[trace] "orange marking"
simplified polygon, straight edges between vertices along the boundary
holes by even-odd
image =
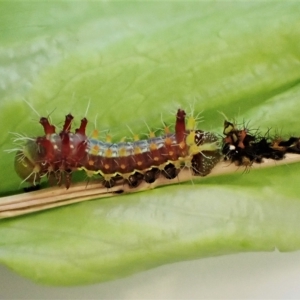
[[[167,145],[168,146],[172,144],[172,142],[171,138],[166,138],[165,141],[165,145]]]
[[[156,150],[157,150],[157,145],[155,143],[151,143],[149,147],[151,151]]]

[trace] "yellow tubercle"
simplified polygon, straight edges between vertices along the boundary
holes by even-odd
[[[93,139],[98,139],[99,135],[99,131],[96,129],[94,129],[91,136],[92,136]]]
[[[150,143],[149,148],[150,148],[150,152],[151,151],[157,150],[157,145],[154,143]]]
[[[140,140],[139,135],[135,134],[133,136],[133,140],[135,141],[139,141]]]
[[[112,136],[108,134],[106,136],[106,142],[108,143],[112,143]]]
[[[169,126],[165,126],[167,127],[164,127],[164,133],[166,134],[170,134],[170,130]]]
[[[98,145],[94,145],[91,150],[90,154],[95,155],[95,156],[99,153],[100,147]]]
[[[149,138],[155,138],[156,136],[155,137],[155,132],[151,131],[149,133]]]
[[[135,147],[134,150],[134,154],[141,154],[142,152],[140,147]]]
[[[172,139],[168,137],[166,138],[165,139],[165,144],[166,146],[170,146],[172,143]]]
[[[112,157],[112,151],[110,148],[106,150],[105,153],[105,157],[109,158]]]
[[[127,155],[126,148],[123,147],[119,149],[119,156],[122,157],[128,156]]]
[[[190,117],[189,117],[187,121],[186,128],[188,130],[195,130],[196,126],[196,119],[192,116]]]

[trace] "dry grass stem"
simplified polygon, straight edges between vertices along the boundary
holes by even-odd
[[[101,183],[92,183],[87,185],[86,182],[74,184],[68,190],[63,187],[56,187],[48,188],[37,191],[10,196],[0,198],[0,218],[5,218],[17,216],[48,209],[94,199],[105,198],[118,195],[143,191],[155,188],[161,186],[169,185],[194,180],[199,180],[201,177],[192,176],[190,170],[184,168],[175,179],[169,180],[162,176],[159,177],[155,182],[151,184],[143,182],[136,188],[132,188],[125,184],[119,184],[112,188],[108,189],[101,186]],[[228,162],[219,162],[208,176],[214,176],[237,172],[244,172],[246,167],[236,167],[235,165]],[[284,160],[278,161],[265,159],[262,164],[253,164],[250,169],[255,169],[297,162],[300,162],[300,156],[296,154],[288,154]]]

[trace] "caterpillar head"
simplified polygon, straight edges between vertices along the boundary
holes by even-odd
[[[40,154],[39,147],[34,140],[27,140],[26,144],[24,145],[22,150],[19,150],[16,154],[14,164],[15,170],[19,177],[25,181],[30,183],[34,185],[38,184],[40,180],[40,173],[41,167],[38,161],[40,161]]]
[[[188,135],[193,138],[192,144],[190,146],[190,150],[193,157],[192,160],[192,169],[195,175],[205,176],[208,175],[215,166],[220,160],[221,158],[220,145],[218,137],[212,133],[199,130],[194,131],[190,131],[192,132]]]

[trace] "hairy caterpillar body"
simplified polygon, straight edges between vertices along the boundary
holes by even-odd
[[[276,160],[280,160],[284,158],[286,153],[291,153],[300,154],[300,138],[296,137],[291,137],[287,140],[278,137],[276,138],[269,138],[265,136],[255,135],[251,135],[246,128],[239,129],[236,125],[226,120],[225,119],[223,133],[225,136],[223,140],[222,154],[223,154],[225,160],[229,160],[239,166],[249,167],[254,163],[262,163],[264,158]]]
[[[64,183],[66,188],[70,188],[72,173],[77,170],[84,170],[88,176],[100,175],[104,186],[108,188],[114,186],[117,181],[125,181],[132,187],[136,187],[143,180],[149,183],[154,182],[160,174],[170,179],[175,178],[182,168],[189,168],[194,175],[206,176],[221,158],[221,151],[218,138],[215,134],[197,129],[195,119],[191,116],[187,121],[185,110],[178,109],[176,116],[175,129],[174,134],[166,129],[164,135],[156,137],[152,132],[148,139],[140,140],[136,137],[133,142],[112,143],[111,141],[99,141],[96,136],[88,138],[86,134],[87,119],[83,118],[78,129],[71,131],[73,117],[70,113],[66,116],[62,130],[57,134],[55,126],[50,123],[49,119],[44,117],[40,118],[40,123],[44,130],[44,135],[36,138],[28,138],[20,151],[18,150],[15,159],[15,170],[22,179],[34,185],[38,184],[42,176],[47,176],[50,181],[54,181],[58,184]]]

